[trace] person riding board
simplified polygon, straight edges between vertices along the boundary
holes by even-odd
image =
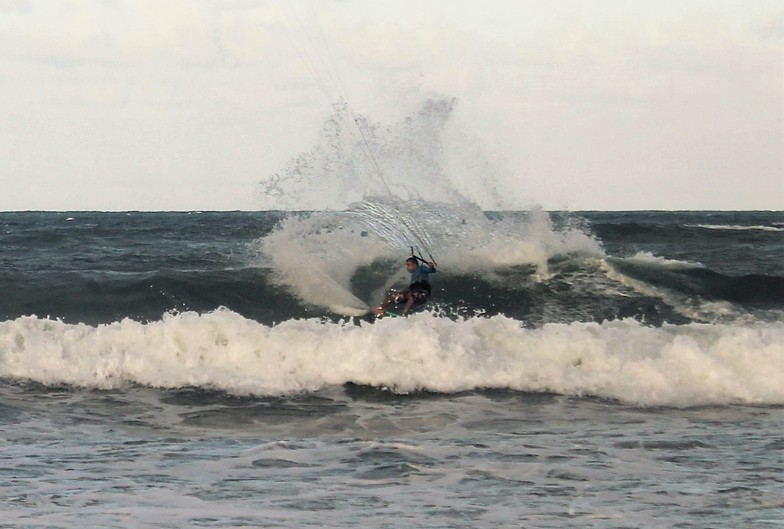
[[[437,272],[436,268],[436,264],[432,261],[427,262],[413,255],[405,261],[406,270],[411,274],[409,287],[387,295],[381,305],[372,310],[378,316],[384,316],[386,312],[386,308],[393,303],[397,304],[404,303],[402,315],[407,316],[413,306],[426,303],[431,293],[431,286],[429,282],[429,275]]]

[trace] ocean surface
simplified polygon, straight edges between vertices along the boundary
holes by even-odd
[[[370,198],[339,212],[192,212],[188,213],[0,212],[0,528],[128,527],[727,528],[784,528],[784,212],[484,212],[472,206]],[[431,303],[410,317],[376,320],[367,313],[387,291],[407,284],[403,263],[412,249],[438,260]]]

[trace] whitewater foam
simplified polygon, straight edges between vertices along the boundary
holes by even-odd
[[[469,274],[520,265],[532,265],[539,280],[549,278],[549,260],[554,257],[574,254],[602,256],[603,252],[598,241],[578,228],[555,228],[546,212],[536,209],[524,214],[504,215],[490,220],[477,205],[466,202],[453,204],[413,200],[406,201],[388,197],[369,199],[353,205],[345,211],[331,211],[291,216],[282,220],[273,232],[258,242],[265,263],[271,263],[276,279],[306,303],[329,308],[340,314],[352,316],[366,312],[369,304],[378,303],[383,293],[394,285],[403,286],[407,280],[401,262],[420,241],[428,246],[419,248],[419,252],[434,253],[443,273]],[[386,280],[373,292],[363,294],[364,300],[352,293],[351,282],[356,270],[380,261],[392,261],[400,266],[386,273]]]
[[[316,391],[325,387],[350,383],[388,388],[403,393],[423,390],[447,393],[483,388],[505,388],[522,391],[598,396],[641,405],[684,406],[733,403],[756,404],[784,404],[784,322],[762,323],[753,326],[693,324],[652,328],[631,320],[601,323],[548,324],[539,329],[525,329],[519,321],[501,316],[453,321],[427,313],[370,324],[333,323],[316,320],[290,320],[275,326],[265,326],[225,309],[206,314],[186,313],[165,316],[162,320],[145,324],[129,320],[94,326],[27,317],[0,323],[0,378],[107,389],[137,384],[163,388],[198,387],[219,389],[238,394],[274,395]]]
[[[655,255],[651,252],[647,251],[640,251],[628,259],[629,261],[638,263],[649,264],[677,269],[702,268],[706,267],[702,264],[670,259]]]
[[[685,227],[710,230],[727,231],[757,231],[780,232],[784,232],[784,227],[763,225],[745,225],[705,224],[692,224]]]

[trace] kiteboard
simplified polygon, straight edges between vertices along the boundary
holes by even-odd
[[[396,318],[399,317],[403,317],[402,314],[398,314],[398,313],[387,310],[382,314],[377,314],[376,316],[377,318],[390,317]]]
[[[373,309],[373,314],[376,319],[381,319],[388,316],[391,317],[403,317],[403,315],[401,314],[387,309],[383,310],[379,307]]]

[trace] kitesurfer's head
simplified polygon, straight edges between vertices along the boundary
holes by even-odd
[[[408,272],[412,272],[417,268],[418,264],[417,259],[413,256],[408,258],[405,262],[406,268]]]

